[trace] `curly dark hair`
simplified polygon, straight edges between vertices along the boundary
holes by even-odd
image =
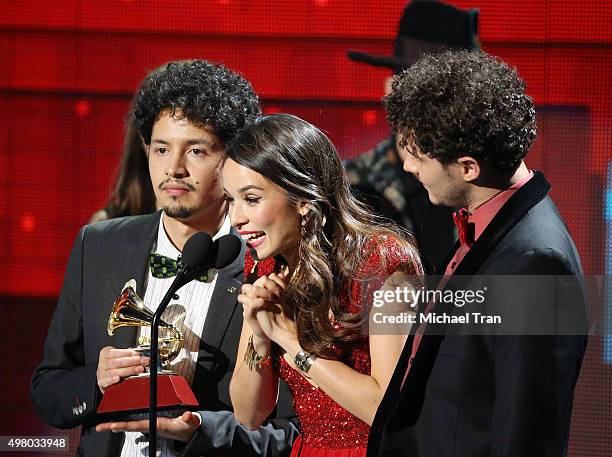
[[[526,86],[515,70],[496,58],[481,51],[456,50],[423,57],[407,70],[394,78],[392,92],[383,99],[388,121],[396,131],[405,135],[402,147],[406,147],[411,137],[421,152],[447,165],[462,156],[471,155],[483,165],[499,171],[515,171],[536,137],[536,126],[534,102],[525,92]]]
[[[153,126],[162,111],[169,110],[174,117],[185,118],[199,126],[209,125],[213,128],[216,135],[224,141],[233,139],[240,130],[253,121],[261,112],[259,101],[250,84],[240,75],[219,64],[215,64],[202,60],[191,60],[170,62],[152,71],[143,81],[134,99],[130,115],[139,133],[147,145],[150,142]]]

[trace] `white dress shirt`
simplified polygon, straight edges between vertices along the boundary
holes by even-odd
[[[178,355],[170,364],[170,370],[184,377],[191,386],[193,381],[201,337],[214,288],[216,283],[217,275],[213,274],[208,282],[192,281],[178,290],[176,295],[162,315],[162,320],[173,325],[183,333],[184,343]],[[144,304],[151,310],[155,310],[175,278],[154,278],[149,269],[145,286]],[[140,432],[126,432],[125,440],[120,457],[139,457],[148,456],[148,442]],[[162,211],[157,240],[153,252],[176,260],[181,253],[172,243],[166,233],[163,222],[166,217]],[[173,446],[173,441],[158,436],[157,456],[166,457],[178,455]],[[226,217],[219,231],[213,236],[213,240],[231,232],[229,218]],[[150,337],[150,327],[140,327],[139,336]],[[158,415],[177,416],[169,411]],[[149,414],[144,414],[140,418],[146,418]],[[160,328],[160,337],[164,330]]]

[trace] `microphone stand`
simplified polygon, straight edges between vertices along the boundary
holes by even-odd
[[[163,298],[155,312],[152,319],[151,326],[150,363],[150,398],[149,421],[149,451],[148,455],[155,457],[157,450],[157,381],[159,359],[159,345],[158,336],[161,317],[175,293],[192,279],[187,273],[186,268],[182,268],[177,274],[177,277]]]
[[[149,456],[156,457],[157,447],[157,379],[159,359],[159,343],[158,339],[161,317],[175,293],[183,286],[196,278],[198,273],[204,271],[213,265],[215,269],[224,268],[236,259],[240,252],[241,242],[235,235],[224,235],[213,243],[211,237],[203,231],[192,236],[187,242],[183,250],[190,253],[189,261],[185,261],[184,257],[185,264],[180,268],[175,279],[156,310],[151,321],[150,370],[150,399],[149,422]],[[215,258],[213,262],[204,263],[211,255]]]

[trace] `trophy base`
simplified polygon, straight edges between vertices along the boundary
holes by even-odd
[[[107,388],[97,410],[98,415],[103,415],[108,419],[112,418],[121,419],[131,414],[149,412],[150,376],[137,376],[127,378],[120,382]],[[193,410],[198,408],[199,404],[187,382],[182,376],[171,374],[159,374],[157,379],[158,395],[158,410],[180,409],[187,410]]]

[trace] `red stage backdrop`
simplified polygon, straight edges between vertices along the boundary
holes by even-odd
[[[124,119],[132,93],[147,72],[169,60],[199,58],[222,62],[245,75],[252,82],[267,111],[287,111],[302,116],[327,131],[343,157],[350,157],[376,144],[388,131],[379,101],[383,91],[383,79],[390,71],[348,61],[344,53],[350,49],[389,54],[404,0],[297,0],[293,1],[181,0],[48,0],[11,0],[0,3],[0,217],[2,224],[0,248],[5,260],[0,277],[0,298],[3,310],[11,319],[0,340],[14,356],[26,352],[18,381],[2,403],[12,411],[1,411],[10,433],[36,434],[45,429],[33,415],[27,399],[28,376],[41,355],[44,334],[61,282],[72,241],[78,230],[105,202],[120,152]],[[529,167],[545,170],[553,186],[552,193],[575,238],[587,273],[602,274],[605,255],[603,206],[607,165],[612,153],[612,2],[604,0],[455,0],[457,7],[480,9],[480,36],[484,49],[518,68],[538,106],[539,139],[527,159]],[[571,456],[606,456],[612,454],[610,367],[602,363],[601,338],[592,338],[577,393],[570,451]],[[23,326],[35,327],[22,343]]]

